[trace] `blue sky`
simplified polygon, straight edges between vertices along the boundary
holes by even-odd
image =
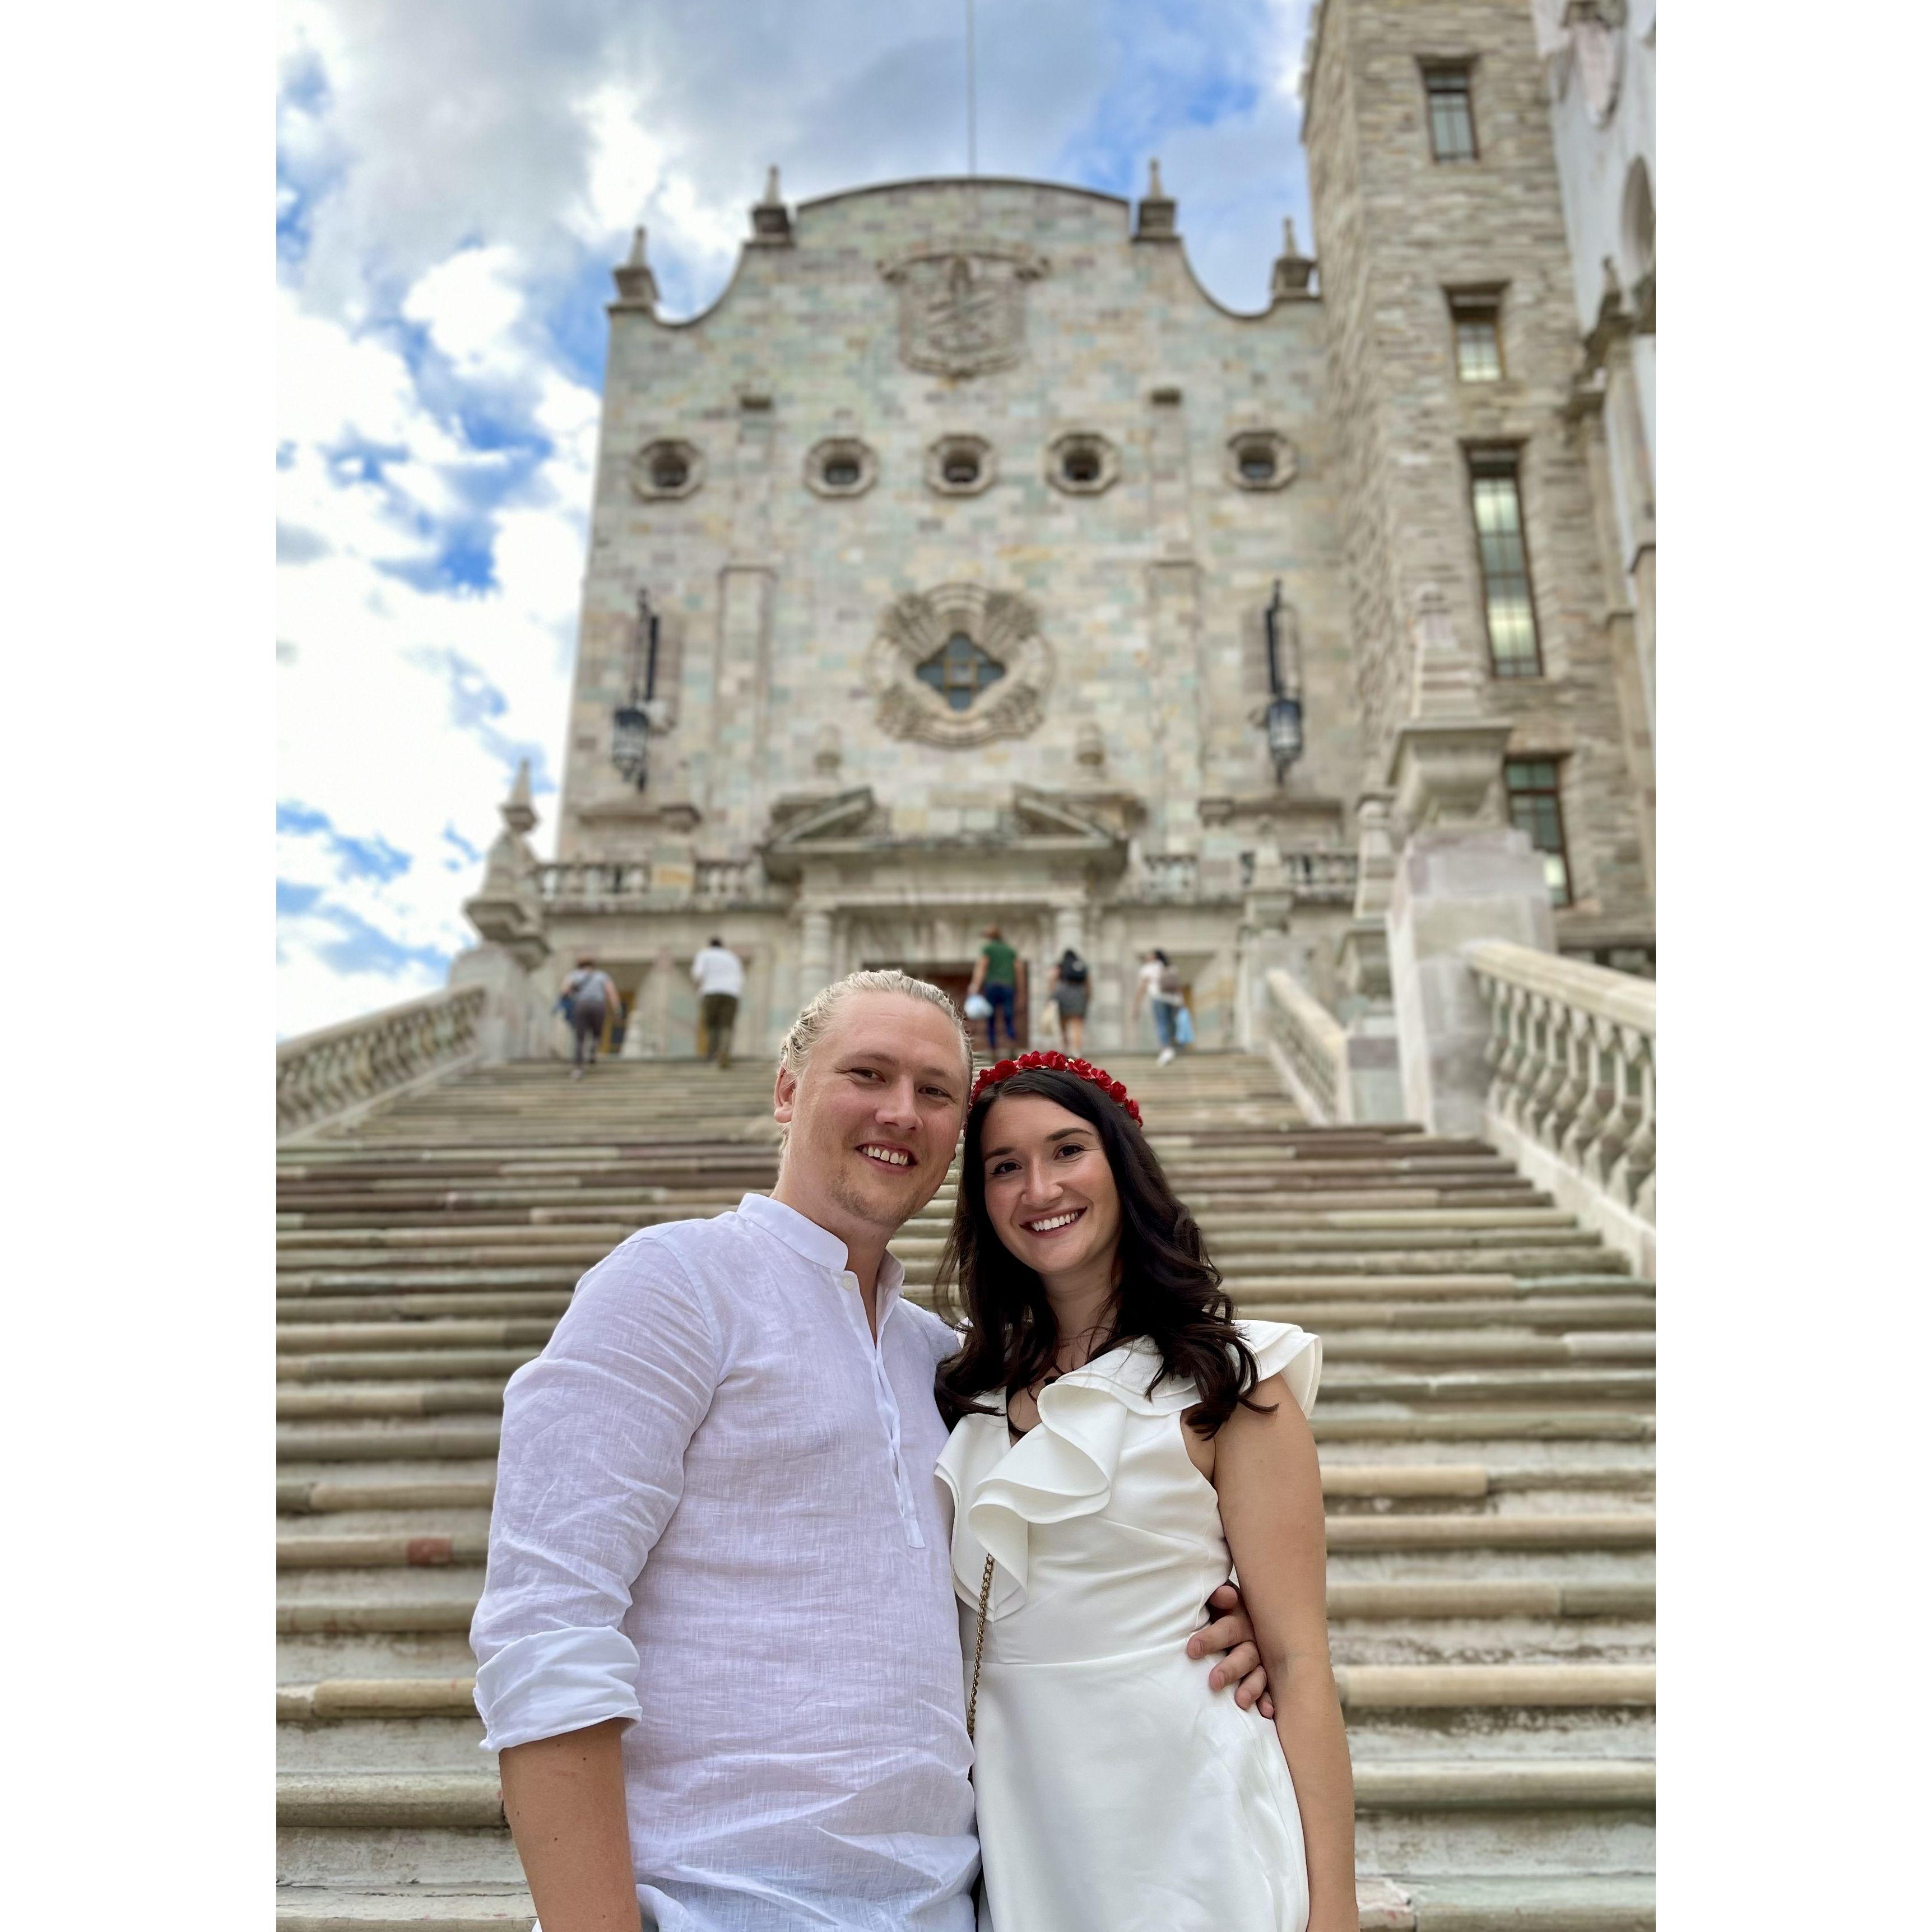
[[[564,725],[596,436],[610,267],[642,220],[668,314],[701,309],[726,283],[767,164],[778,164],[793,201],[868,182],[964,170],[963,0],[286,0],[278,101],[278,1023],[286,1036],[431,990],[471,935],[461,916],[518,759],[528,758],[547,822]],[[1310,237],[1294,94],[1309,0],[1064,0],[1052,7],[978,0],[980,168],[1138,194],[1157,154],[1198,274],[1222,302],[1259,308],[1286,214]]]

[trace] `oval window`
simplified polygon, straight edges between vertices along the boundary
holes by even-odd
[[[861,476],[860,465],[856,459],[848,456],[836,456],[827,460],[822,470],[823,480],[828,487],[838,489],[850,488],[857,484]]]
[[[980,472],[979,458],[968,452],[954,452],[948,454],[944,461],[942,472],[944,479],[948,484],[959,487],[969,485],[977,481]]]
[[[672,454],[664,454],[656,458],[652,463],[650,472],[652,488],[662,491],[671,491],[682,488],[688,480],[689,474],[688,464],[682,457]]]
[[[1090,449],[1077,448],[1068,452],[1063,462],[1063,474],[1067,482],[1076,485],[1089,486],[1098,481],[1101,472],[1101,466],[1097,453]]]
[[[1276,460],[1274,452],[1264,445],[1250,445],[1244,447],[1239,453],[1238,464],[1240,475],[1246,480],[1256,482],[1265,482],[1273,478],[1276,472]]]

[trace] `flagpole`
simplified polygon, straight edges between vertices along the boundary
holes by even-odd
[[[965,0],[967,71],[967,109],[968,173],[969,176],[976,176],[976,118],[974,27],[974,0]]]

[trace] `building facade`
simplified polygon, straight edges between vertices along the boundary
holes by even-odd
[[[1481,808],[1522,824],[1547,853],[1560,945],[1592,955],[1647,956],[1652,916],[1628,728],[1604,628],[1604,555],[1587,446],[1574,409],[1571,266],[1533,25],[1522,5],[1328,0],[1311,44],[1307,145],[1322,255],[1320,292],[1290,231],[1264,310],[1232,314],[1197,284],[1156,170],[1139,203],[1064,185],[982,178],[901,182],[787,206],[772,181],[727,290],[688,322],[661,318],[642,237],[616,277],[592,532],[554,863],[528,858],[527,802],[513,805],[472,919],[524,958],[594,953],[627,998],[626,1053],[688,1053],[695,1021],[688,960],[716,933],[748,959],[740,1046],[768,1049],[812,990],[859,966],[897,964],[962,991],[986,926],[998,926],[1023,958],[1022,1010],[1036,1028],[1050,964],[1069,946],[1090,962],[1094,1051],[1151,1040],[1132,994],[1142,954],[1162,946],[1182,972],[1203,1046],[1249,1044],[1270,968],[1284,966],[1332,1007],[1375,1003],[1375,884],[1402,827],[1402,746],[1430,680],[1482,710],[1490,765]],[[1469,64],[1476,152],[1444,160],[1440,74]]]

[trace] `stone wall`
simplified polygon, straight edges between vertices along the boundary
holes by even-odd
[[[900,836],[986,831],[1016,782],[1059,790],[1127,789],[1150,802],[1152,849],[1234,848],[1235,836],[1202,837],[1197,800],[1272,788],[1256,710],[1266,698],[1258,616],[1276,578],[1298,616],[1310,742],[1293,783],[1309,796],[1345,801],[1360,764],[1321,396],[1324,358],[1318,304],[1287,300],[1247,318],[1220,310],[1195,284],[1178,242],[1133,240],[1125,202],[1083,190],[1030,184],[941,182],[856,192],[801,206],[787,242],[748,248],[730,287],[705,315],[674,325],[639,307],[615,310],[559,856],[626,856],[694,832],[700,856],[748,856],[782,798],[869,784]],[[897,600],[959,582],[1023,599],[1044,650],[1037,722],[964,746],[911,740],[881,722],[876,639]],[[1040,263],[1016,287],[1024,338],[1008,365],[962,376],[908,366],[901,304],[917,300],[882,272],[910,252],[977,239]],[[665,619],[662,661],[674,718],[641,812],[608,763],[609,714],[628,686],[636,592],[646,585]],[[1228,437],[1246,428],[1275,431],[1295,472],[1285,488],[1242,489],[1228,480]],[[1117,474],[1094,494],[1070,494],[1048,474],[1056,440],[1072,434],[1099,437]],[[993,479],[984,489],[949,495],[928,481],[933,445],[948,435],[981,439]],[[638,452],[674,442],[693,451],[698,482],[688,494],[644,501],[633,484]],[[828,496],[808,478],[813,449],[832,438],[861,444],[874,476],[858,495]]]
[[[1557,915],[1559,944],[1649,934],[1654,920],[1606,615],[1609,608],[1586,441],[1569,407],[1578,358],[1570,262],[1535,32],[1522,0],[1324,0],[1310,43],[1305,132],[1328,326],[1330,404],[1364,735],[1372,777],[1388,758],[1413,686],[1412,615],[1425,586],[1439,587],[1458,634],[1487,653],[1465,450],[1474,443],[1516,445],[1544,676],[1486,681],[1485,707],[1513,725],[1510,754],[1559,758],[1575,906]],[[1458,382],[1446,290],[1502,284],[1503,381]],[[1432,158],[1422,69],[1432,61],[1470,61],[1478,159],[1439,164]]]

